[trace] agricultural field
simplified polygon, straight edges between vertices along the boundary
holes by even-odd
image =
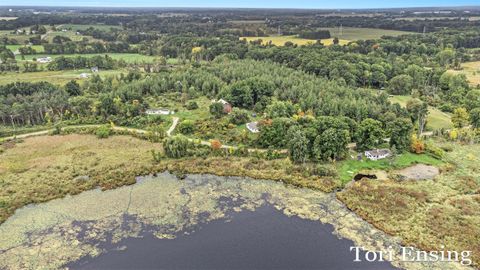
[[[346,40],[350,41],[361,40],[378,39],[384,36],[396,36],[408,34],[412,34],[411,32],[391,30],[368,28],[343,27],[341,29],[338,27],[331,27],[329,28],[320,28],[323,30],[329,30],[332,37],[336,37],[342,40]]]
[[[72,80],[86,80],[84,79],[80,79],[80,73],[90,73],[90,69],[83,69],[81,70],[57,71],[44,71],[24,73],[19,73],[9,72],[0,74],[0,85],[2,85],[17,82],[38,82],[47,81],[54,84],[63,85],[68,82]],[[98,73],[101,77],[104,77],[116,75],[123,73],[128,73],[128,71],[118,70],[105,70]]]
[[[1,17],[0,15],[0,21],[8,21],[17,19],[19,17]]]
[[[450,114],[443,112],[436,108],[430,106],[429,109],[429,113],[427,121],[427,129],[431,130],[435,130],[444,128],[445,129],[449,129],[453,127]],[[413,98],[410,96],[392,96],[394,97],[390,97],[390,101],[394,103],[398,103],[403,107],[405,107],[408,101],[409,100]]]
[[[6,45],[6,47],[12,51],[12,52],[17,53],[17,52],[19,48],[25,46],[23,45]],[[44,48],[43,45],[31,45],[32,48],[38,53],[42,53],[44,52]],[[17,55],[17,61],[18,59],[19,55],[18,57]]]
[[[80,24],[64,24],[56,28],[60,30],[65,29],[73,31],[85,30],[91,27],[96,28],[94,29],[104,30],[106,31],[112,29],[110,28],[121,29],[121,26],[115,25],[94,24],[80,25],[82,24]]]
[[[317,41],[313,40],[300,38],[296,36],[272,36],[270,37],[242,37],[239,39],[243,40],[247,40],[247,42],[254,41],[261,39],[262,40],[262,44],[266,45],[270,43],[270,41],[273,45],[278,46],[284,46],[286,42],[291,42],[295,44],[300,46],[303,45],[311,45],[315,43]],[[333,38],[329,39],[325,39],[321,40],[323,44],[328,46],[333,44]],[[339,40],[341,45],[347,44],[350,41],[341,39]]]
[[[480,85],[480,61],[474,61],[472,62],[466,62],[461,64],[462,69],[460,70],[452,70],[454,69],[449,70],[450,73],[455,74],[464,74],[467,78],[470,84],[470,85],[475,86]]]
[[[107,55],[111,57],[116,60],[123,60],[128,63],[152,62],[159,57],[138,54],[132,53],[99,53],[95,54],[73,54],[53,55],[43,54],[29,55],[25,55],[25,60],[28,61],[42,57],[50,57],[53,59],[61,56],[64,57],[75,57],[79,56],[86,57],[103,56]],[[167,64],[174,64],[178,63],[178,59],[171,58],[167,60]],[[17,61],[21,61],[21,56],[17,55],[16,57]]]
[[[329,30],[331,34],[332,38],[328,39],[323,39],[321,40],[323,44],[328,46],[333,44],[333,37],[339,37],[340,45],[344,45],[356,40],[378,39],[384,36],[397,36],[412,33],[404,31],[389,30],[369,28],[365,28],[343,27],[341,31],[340,28],[330,27],[332,28],[320,28],[323,30]],[[259,37],[240,37],[241,40],[245,39],[249,42],[261,39],[264,45],[271,43],[277,46],[283,46],[287,42],[291,42],[297,45],[306,45],[313,44],[317,41],[313,40],[300,38],[294,35],[288,36],[281,36]]]

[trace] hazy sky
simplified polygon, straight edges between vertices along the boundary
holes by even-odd
[[[192,0],[176,1],[172,0],[168,1],[164,0],[82,0],[75,1],[60,0],[1,0],[0,5],[5,6],[16,5],[49,6],[105,6],[128,7],[241,7],[264,8],[324,8],[328,9],[333,8],[375,8],[398,7],[447,6],[457,6],[480,5],[480,0],[385,0],[381,1],[375,0],[344,0],[340,1],[326,0],[316,0],[312,1],[304,0],[289,1],[285,0],[268,0],[264,1],[252,0],[239,0],[235,1],[215,0]]]

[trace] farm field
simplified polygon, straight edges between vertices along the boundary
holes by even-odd
[[[63,24],[57,28],[60,29],[58,30],[65,29],[75,31],[84,30],[89,28],[92,27],[96,29],[103,30],[110,30],[110,28],[121,29],[121,26],[115,25],[94,24],[80,25],[82,24],[80,24]]]
[[[384,36],[397,36],[407,34],[412,34],[411,32],[391,30],[367,28],[343,27],[341,33],[339,27],[331,27],[329,28],[321,28],[321,29],[330,31],[332,37],[336,37],[342,40],[346,40],[350,41],[359,40],[378,39]]]
[[[452,128],[451,116],[449,114],[445,113],[434,107],[429,107],[429,113],[427,123],[427,129],[431,130],[442,129],[440,128],[448,129]],[[390,101],[394,103],[398,103],[403,107],[405,107],[408,101],[409,100],[413,98],[410,96],[394,96],[390,98]]]
[[[462,70],[452,70],[454,69],[449,70],[450,73],[455,74],[465,74],[469,82],[472,86],[475,86],[480,85],[480,61],[474,61],[472,62],[466,62],[461,64]]]
[[[90,73],[90,70],[86,69],[81,70],[57,71],[46,71],[23,73],[19,73],[9,72],[0,74],[0,85],[2,85],[17,82],[36,82],[47,81],[51,83],[56,84],[62,85],[72,80],[80,80],[79,75],[82,73]],[[105,71],[100,71],[99,75],[103,77],[115,75],[122,73],[127,73],[127,71],[119,70],[107,70]]]
[[[41,53],[44,52],[44,48],[43,45],[33,45],[31,46],[37,53]],[[11,50],[11,51],[15,53],[19,48],[25,46],[23,45],[6,45],[7,48]]]
[[[278,46],[284,46],[286,42],[291,42],[295,44],[300,46],[303,45],[310,45],[315,43],[317,41],[313,40],[300,38],[292,35],[293,36],[282,36],[260,37],[243,37],[239,38],[242,40],[244,39],[248,41],[246,42],[255,41],[260,39],[262,40],[262,44],[266,45],[270,43],[270,41],[273,45]],[[322,42],[323,44],[328,46],[333,44],[333,38],[329,39],[323,39]],[[350,41],[341,39],[339,40],[341,45],[347,44]]]
[[[17,17],[0,17],[0,21],[8,21],[17,19]]]
[[[116,60],[123,60],[128,63],[143,62],[152,62],[158,57],[154,56],[151,56],[132,53],[98,53],[96,54],[74,54],[52,55],[44,54],[28,55],[24,56],[26,61],[33,60],[34,58],[47,57],[52,57],[53,59],[61,56],[66,57],[75,57],[79,56],[86,57],[103,56],[107,55],[111,57]],[[172,58],[167,60],[167,64],[176,64],[179,60]],[[21,56],[17,55],[16,57],[17,61],[21,61]]]
[[[412,33],[404,31],[389,30],[369,28],[365,28],[343,27],[341,33],[339,27],[331,27],[329,28],[320,28],[323,30],[329,30],[331,34],[332,38],[328,39],[323,39],[322,42],[323,44],[328,46],[333,44],[333,37],[339,37],[340,45],[344,45],[349,43],[351,41],[357,40],[378,39],[385,35],[386,36],[397,36]],[[280,46],[284,46],[285,43],[289,41],[297,45],[304,45],[313,44],[317,41],[313,40],[300,38],[291,34],[290,36],[281,36],[259,37],[241,37],[240,40],[246,39],[248,42],[257,40],[262,39],[264,45],[265,45],[271,42],[273,45]]]

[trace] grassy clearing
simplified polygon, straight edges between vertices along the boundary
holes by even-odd
[[[339,162],[337,165],[337,169],[341,180],[344,184],[352,180],[355,175],[362,170],[387,170],[404,168],[409,166],[413,164],[420,164],[433,165],[437,166],[443,164],[443,162],[428,155],[424,154],[415,154],[407,152],[398,156],[392,160],[390,159],[386,159],[375,161],[365,159],[361,161],[351,159]]]
[[[451,115],[447,113],[443,112],[436,108],[430,106],[429,109],[429,113],[427,121],[427,129],[433,130],[442,129],[450,129],[454,126],[453,125],[451,121]],[[405,107],[407,103],[413,97],[409,96],[394,96],[389,98],[392,103],[398,103],[403,107]]]
[[[19,48],[25,46],[23,45],[7,45],[5,46],[13,52],[16,52]],[[32,45],[31,47],[36,50],[37,53],[42,53],[44,52],[44,48],[43,45]],[[18,61],[20,58],[20,56],[16,56]]]
[[[86,80],[78,78],[81,73],[90,73],[90,70],[86,69],[81,70],[55,71],[45,71],[26,73],[21,73],[9,72],[0,74],[0,85],[12,83],[17,82],[36,82],[47,81],[51,83],[56,84],[62,85],[72,80]],[[124,70],[106,70],[98,72],[100,76],[104,77],[117,75],[123,73],[128,73]]]
[[[368,28],[342,27],[342,31],[337,27],[331,27],[329,28],[321,28],[324,30],[329,30],[332,37],[336,37],[342,40],[347,40],[351,41],[360,40],[378,39],[384,36],[396,36],[408,34],[411,34],[411,32],[391,30]]]
[[[474,61],[472,62],[468,62],[462,63],[461,68],[462,66],[462,70],[452,70],[454,69],[447,71],[453,74],[465,74],[470,84],[470,85],[475,86],[480,85],[480,61]]]
[[[262,40],[262,44],[266,45],[270,43],[270,41],[273,45],[278,46],[284,46],[286,42],[291,42],[295,44],[300,46],[303,45],[311,45],[315,43],[317,41],[313,40],[300,38],[292,35],[293,36],[282,36],[260,37],[243,37],[239,38],[242,40],[246,38],[247,42],[254,41],[261,39]],[[321,40],[323,44],[328,46],[333,44],[333,38],[329,39],[325,39]],[[350,41],[348,40],[340,39],[340,44],[342,45],[346,44]]]
[[[338,198],[350,208],[366,220],[389,234],[400,237],[406,246],[416,246],[424,250],[441,250],[441,245],[445,245],[445,250],[472,250],[472,258],[478,267],[480,260],[480,226],[480,214],[480,171],[478,167],[480,160],[480,145],[461,145],[442,142],[441,144],[450,147],[454,151],[446,153],[446,160],[454,166],[444,166],[440,175],[432,180],[406,181],[399,181],[387,180],[383,181],[366,179],[356,182],[337,194]]]

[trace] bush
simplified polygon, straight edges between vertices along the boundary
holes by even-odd
[[[250,119],[249,112],[245,110],[235,108],[230,115],[230,122],[235,125],[241,125],[246,123],[249,122]]]
[[[101,126],[96,130],[95,135],[98,136],[96,137],[101,139],[104,138],[108,138],[111,134],[111,130],[109,126],[103,125],[105,126]]]
[[[179,132],[185,135],[193,133],[195,129],[194,124],[191,120],[185,120],[181,122],[178,127]]]
[[[199,108],[199,107],[197,103],[198,102],[193,101],[189,101],[186,106],[187,109],[190,110],[194,110]]]
[[[314,168],[314,174],[318,176],[319,176],[328,177],[326,176],[336,177],[337,175],[337,171],[334,166],[331,165],[319,164]]]
[[[184,157],[188,155],[188,151],[190,147],[190,143],[188,139],[185,137],[181,135],[177,135],[177,136],[170,137],[164,140],[164,141],[163,145],[166,156],[170,158],[180,158]]]

